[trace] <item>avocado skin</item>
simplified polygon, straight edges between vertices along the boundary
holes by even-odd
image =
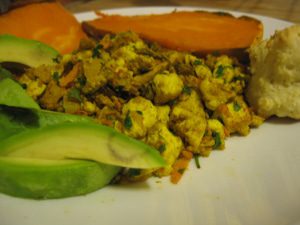
[[[34,159],[12,158],[0,157],[0,192],[4,193],[11,196],[34,199],[55,199],[88,194],[101,188],[108,184],[119,171],[119,167],[89,161],[77,160],[48,160]]]
[[[19,63],[31,67],[37,67],[44,64],[47,65],[54,63],[53,59],[59,55],[58,51],[47,45],[41,42],[35,40],[31,40],[22,38],[7,34],[2,34],[4,35],[0,35],[0,62],[8,62]]]

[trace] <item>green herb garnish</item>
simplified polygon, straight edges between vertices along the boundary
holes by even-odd
[[[86,84],[86,77],[82,75],[83,76],[79,76],[77,79],[78,82],[81,88],[82,87]]]
[[[199,157],[200,157],[199,154],[194,154],[194,158],[195,162],[197,168],[200,169],[201,167]]]
[[[184,86],[182,90],[183,93],[189,95],[191,94],[192,90],[190,87],[186,86]]]
[[[219,65],[217,68],[216,73],[216,77],[219,78],[223,76],[225,67],[223,65]]]
[[[212,132],[212,137],[213,137],[215,142],[213,146],[213,149],[216,149],[220,147],[222,142],[221,143],[221,138],[219,133],[215,131]]]
[[[100,49],[104,48],[103,47],[101,44],[97,44],[95,47],[94,49],[93,47],[92,53],[92,57],[95,58],[99,58],[101,54],[100,53]]]
[[[131,128],[133,124],[132,125],[132,120],[130,116],[130,111],[128,111],[125,118],[124,122],[124,126],[126,129],[130,129]]]
[[[234,82],[238,81],[242,81],[246,79],[244,76],[236,76],[231,80]]]
[[[161,144],[158,149],[160,153],[163,153],[166,149],[166,145],[165,144]]]
[[[226,68],[232,68],[232,66],[228,65],[223,66],[225,65],[219,65],[217,68],[216,73],[216,77],[219,78],[223,76]]]
[[[168,102],[170,106],[172,106],[176,104],[177,103],[177,99],[172,99],[174,100],[171,100]]]
[[[233,108],[235,112],[238,112],[241,108],[241,107],[237,102],[233,102]]]
[[[75,101],[81,102],[80,90],[77,88],[71,88],[68,93],[68,99]]]
[[[52,75],[53,80],[57,82],[58,84],[60,76],[58,72],[55,71]]]
[[[201,65],[202,64],[201,60],[197,59],[193,62],[193,65]]]
[[[59,54],[58,56],[52,59],[52,61],[56,63],[60,63],[61,58]]]
[[[138,110],[136,111],[139,115],[143,115],[143,112]]]

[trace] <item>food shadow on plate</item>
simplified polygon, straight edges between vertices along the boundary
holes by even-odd
[[[284,117],[276,117],[275,116],[268,118],[266,121],[266,123],[272,124],[285,125],[292,125],[298,123],[298,125],[300,121],[295,119]]]
[[[138,182],[126,183],[110,184],[109,187],[110,188],[112,188],[116,190],[122,190],[137,191],[141,190],[144,191],[148,189],[149,190],[151,189],[150,184],[146,181],[142,181]]]

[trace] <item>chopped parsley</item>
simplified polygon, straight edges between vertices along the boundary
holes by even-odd
[[[81,77],[80,75],[77,79],[78,82],[81,88],[82,87],[86,84],[86,78],[83,74]]]
[[[223,76],[225,67],[223,65],[219,65],[217,68],[216,73],[216,77],[219,78]]]
[[[177,99],[172,99],[174,100],[171,100],[168,102],[170,105],[171,106],[175,105],[177,103]]]
[[[213,149],[216,149],[220,147],[221,145],[221,138],[219,133],[215,131],[212,132],[212,137],[213,137],[215,142],[213,146]]]
[[[231,68],[233,67],[229,65],[223,66],[225,65],[219,65],[217,68],[216,73],[216,77],[219,78],[223,76],[226,68]]]
[[[192,89],[190,87],[186,86],[184,86],[182,90],[183,93],[186,94],[190,95],[192,91]]]
[[[101,54],[100,53],[100,49],[104,48],[103,47],[101,44],[97,44],[92,50],[92,57],[95,58],[99,58]]]
[[[124,122],[124,126],[126,129],[130,129],[132,126],[132,120],[130,116],[130,111],[128,111],[125,118]]]
[[[160,153],[163,153],[166,149],[166,145],[165,144],[161,144],[158,149]]]
[[[237,102],[233,102],[233,108],[235,112],[238,112],[241,108],[241,107]]]
[[[71,88],[68,93],[68,99],[71,100],[81,102],[80,90],[77,88]]]
[[[52,61],[56,63],[60,63],[61,59],[61,56],[59,54],[58,56],[52,59]]]
[[[136,111],[139,115],[143,115],[143,112],[138,110]]]
[[[23,83],[20,84],[23,89],[27,89],[27,84]]]
[[[202,64],[201,60],[197,59],[193,62],[193,65],[201,65]]]
[[[235,76],[232,81],[234,82],[238,81],[242,81],[246,79],[245,76],[238,75],[240,76]]]
[[[199,158],[199,154],[194,154],[194,158],[195,162],[197,168],[200,169],[201,167]]]
[[[60,76],[58,72],[55,71],[52,75],[53,80],[57,82],[58,84]]]

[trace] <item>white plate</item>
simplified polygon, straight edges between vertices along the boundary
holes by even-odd
[[[300,224],[300,149],[299,144],[300,122],[280,119],[275,119],[265,123],[258,129],[253,130],[248,137],[232,137],[227,140],[225,151],[214,151],[209,158],[201,159],[201,169],[196,169],[193,161],[178,186],[171,184],[167,178],[163,179],[154,178],[145,183],[123,186],[110,186],[86,196],[55,200],[38,201],[15,198],[0,194],[0,225],[94,225],[98,224],[109,225],[198,225],[220,225],[293,225]],[[135,14],[169,12],[175,9],[170,7],[152,7],[148,8],[133,8],[106,10],[110,13]],[[289,25],[291,23],[265,17],[254,16],[263,21],[265,28],[265,37],[269,36],[276,29],[280,29]],[[77,18],[81,20],[94,18],[93,12],[77,14]],[[241,15],[239,12],[234,15]]]

